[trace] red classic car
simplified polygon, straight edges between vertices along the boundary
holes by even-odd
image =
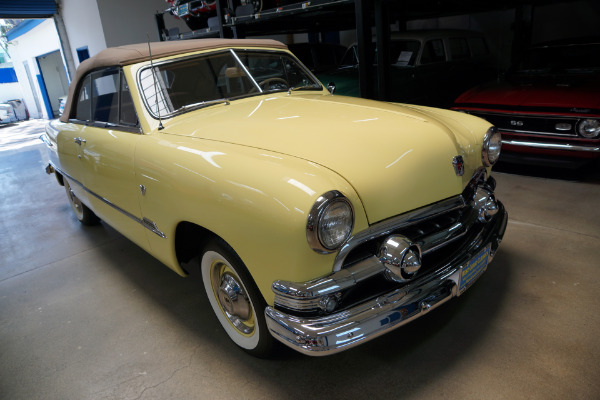
[[[505,80],[485,84],[474,88],[461,95],[455,102],[453,109],[475,115],[487,120],[497,127],[502,135],[502,160],[530,164],[577,166],[590,160],[600,158],[600,40],[593,42],[564,44],[560,43],[546,44],[533,47],[521,63],[510,71]]]

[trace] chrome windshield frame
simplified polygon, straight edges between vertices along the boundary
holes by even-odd
[[[192,54],[166,60],[159,60],[147,65],[142,66],[136,73],[136,82],[140,98],[149,115],[156,120],[165,120],[198,108],[184,109],[179,109],[175,111],[165,112],[160,111],[160,116],[150,103],[143,88],[142,81],[142,76],[147,70],[176,62],[185,61],[199,57],[223,54],[230,54],[248,77],[257,90],[256,92],[222,99],[215,99],[205,102],[208,103],[217,100],[229,101],[235,100],[272,93],[274,91],[266,91],[262,89],[247,67],[241,60],[236,51],[240,51],[248,53],[267,54],[279,54],[292,59],[302,72],[304,74],[314,82],[315,86],[315,90],[319,90],[315,85],[319,84],[322,90],[326,90],[310,70],[294,55],[286,51],[266,49],[227,48]],[[164,96],[164,88],[159,84],[158,92]],[[287,89],[280,92],[287,93]],[[155,74],[151,73],[152,77]]]

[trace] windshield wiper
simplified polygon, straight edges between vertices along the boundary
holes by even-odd
[[[231,100],[227,99],[215,99],[217,100],[212,100],[195,103],[183,106],[174,111],[174,113],[182,112],[187,110],[205,107],[213,105],[222,104],[229,105]]]
[[[321,85],[314,83],[315,84],[307,85],[302,85],[294,87],[290,87],[287,94],[289,95],[292,93],[290,92],[301,90],[314,90],[321,89]]]

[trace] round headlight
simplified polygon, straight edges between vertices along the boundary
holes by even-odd
[[[586,138],[592,139],[600,137],[600,120],[596,119],[585,119],[579,123],[578,127],[578,131],[580,135]]]
[[[484,138],[482,149],[482,158],[483,164],[487,167],[494,165],[498,160],[500,155],[502,142],[501,139],[501,135],[494,126],[487,131],[487,132]]]
[[[353,209],[349,201],[340,193],[336,191],[332,191],[326,193],[319,197],[313,206],[309,214],[307,222],[307,239],[310,245],[316,252],[323,253],[330,253],[335,251],[340,248],[349,237],[352,231],[354,220]]]

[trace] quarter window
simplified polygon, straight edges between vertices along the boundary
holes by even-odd
[[[75,108],[75,119],[82,121],[91,121],[91,77],[89,74],[83,81],[77,98],[77,102]]]
[[[134,107],[132,97],[125,79],[122,72],[119,68],[110,68],[93,72],[85,77],[77,95],[77,101],[75,105],[75,120],[103,124],[107,123],[124,126],[137,126],[138,120]]]
[[[119,70],[107,70],[99,72],[92,73],[92,100],[93,120],[97,122],[107,122],[115,124],[119,122],[118,92],[119,88]]]

